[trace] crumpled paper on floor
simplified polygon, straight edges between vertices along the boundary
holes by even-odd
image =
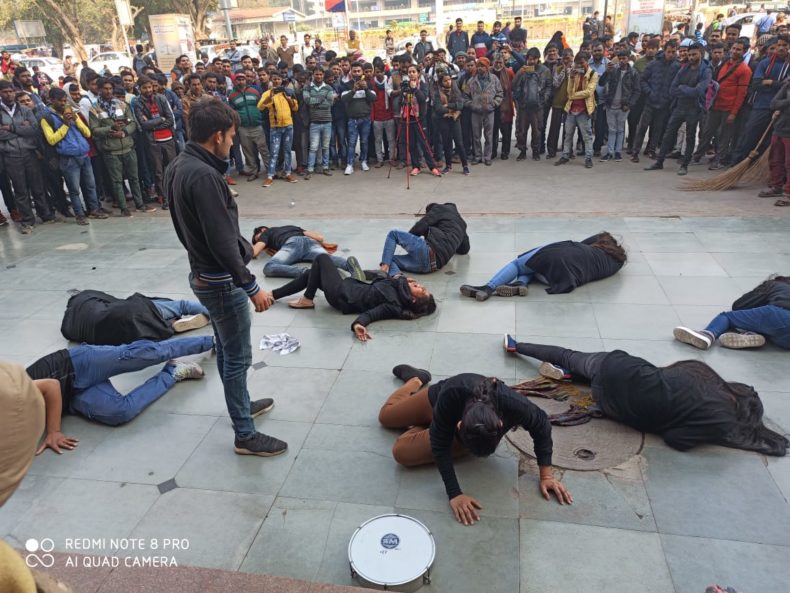
[[[292,353],[300,347],[300,342],[297,338],[293,337],[286,333],[281,334],[264,335],[260,342],[260,350],[271,350],[275,352],[279,351],[280,355],[286,355]]]

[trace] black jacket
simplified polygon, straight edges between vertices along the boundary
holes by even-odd
[[[663,54],[658,54],[654,60],[650,62],[640,77],[640,85],[642,94],[645,95],[646,104],[656,108],[667,108],[671,100],[670,93],[670,88],[673,80],[680,68],[680,64],[675,60],[668,62],[664,59]]]
[[[599,80],[599,85],[604,87],[604,100],[607,107],[611,107],[614,99],[619,82],[622,80],[621,99],[621,106],[626,106],[630,107],[636,104],[641,93],[640,84],[640,77],[637,69],[630,67],[624,71],[616,67],[611,71],[606,70]]]
[[[158,116],[154,117],[143,96],[139,96],[132,103],[132,109],[136,122],[150,144],[155,142],[153,135],[154,130],[165,130],[169,129],[175,138],[175,117],[169,103],[164,95],[154,93],[153,97],[158,111]]]
[[[171,205],[171,218],[179,239],[187,250],[191,269],[194,276],[209,283],[218,284],[231,282],[252,296],[260,290],[254,275],[245,267],[252,257],[252,247],[241,235],[238,222],[238,207],[224,178],[227,164],[195,143],[189,142],[184,150],[166,169],[164,181],[164,191]]]
[[[370,283],[363,282],[350,278],[344,279],[341,284],[341,289],[337,297],[337,301],[330,304],[345,314],[358,313],[357,318],[352,322],[351,327],[358,323],[365,326],[376,321],[387,319],[413,319],[410,307],[413,298],[405,275],[397,277],[379,278]]]
[[[126,344],[139,340],[163,340],[172,337],[174,333],[172,327],[164,320],[153,302],[149,297],[136,293],[126,299],[119,299],[103,292],[91,290],[84,290],[69,299],[61,327],[61,332],[64,337],[72,341],[97,345],[117,345]]]
[[[790,82],[785,81],[771,101],[770,106],[771,111],[779,111],[780,115],[775,121],[773,127],[773,133],[778,136],[783,138],[790,137]]]
[[[623,263],[616,260],[600,249],[591,246],[597,239],[597,235],[588,238],[581,242],[567,241],[550,244],[542,248],[527,261],[527,266],[545,278],[549,284],[549,288],[545,291],[550,294],[558,294],[572,292],[575,288],[592,281],[601,279],[611,276],[622,268]]]
[[[457,433],[457,425],[463,415],[467,402],[475,396],[475,389],[486,377],[471,373],[463,373],[429,386],[428,396],[433,409],[433,417],[430,427],[430,438],[434,459],[444,482],[447,494],[450,499],[462,494],[454,469],[451,452],[452,445]],[[500,381],[496,393],[496,406],[503,423],[499,433],[500,438],[510,430],[520,426],[529,432],[534,444],[534,448],[538,464],[542,466],[551,466],[553,445],[551,435],[551,427],[546,413],[525,397],[515,392]]]
[[[774,305],[790,311],[790,283],[774,280],[766,280],[754,289],[742,296],[733,303],[732,308],[734,310],[750,309],[767,305]]]
[[[467,254],[470,249],[469,237],[466,232],[467,225],[459,213],[454,203],[431,203],[426,208],[426,214],[410,229],[410,233],[419,236],[423,236],[435,255],[437,269],[444,267],[454,254]]]
[[[667,367],[656,367],[647,361],[616,349],[603,360],[599,374],[593,378],[593,390],[604,413],[611,418],[641,431],[659,434],[670,447],[683,451],[705,442],[760,452],[771,455],[785,456],[788,440],[764,426],[762,422],[763,406],[756,392],[742,384],[730,383],[730,387],[738,387],[743,395],[735,396],[721,388],[725,382],[709,367],[700,361],[683,361]]]

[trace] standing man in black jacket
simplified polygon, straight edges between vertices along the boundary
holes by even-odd
[[[238,208],[224,179],[228,158],[239,121],[239,115],[217,97],[196,102],[191,107],[189,121],[189,144],[167,169],[164,182],[166,198],[170,201],[174,227],[181,242],[188,251],[191,270],[190,284],[197,298],[209,311],[214,330],[218,369],[223,384],[228,411],[232,420],[235,434],[235,453],[245,455],[274,456],[282,453],[288,448],[285,442],[256,431],[253,418],[272,409],[274,401],[268,398],[251,402],[247,386],[246,375],[252,359],[251,348],[249,299],[258,313],[267,310],[273,301],[258,285],[255,278],[246,267],[252,256],[252,247],[241,235],[238,223]]]
[[[394,276],[402,272],[430,273],[442,268],[456,253],[464,255],[470,251],[470,244],[466,229],[467,225],[459,213],[454,203],[431,203],[426,208],[426,214],[407,232],[396,229],[390,230],[385,241],[380,268],[387,275]],[[400,246],[407,251],[407,255],[395,255],[396,246]]]

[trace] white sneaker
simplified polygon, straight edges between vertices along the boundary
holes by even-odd
[[[710,333],[703,330],[701,331],[697,331],[681,326],[679,326],[673,329],[673,334],[676,340],[702,350],[706,350],[710,349],[713,343],[714,339]]]
[[[369,167],[367,163],[367,161],[361,161],[361,167],[362,171],[369,171]]]
[[[209,318],[203,314],[194,314],[196,315],[184,316],[173,322],[172,326],[174,331],[177,333],[181,333],[187,331],[204,327],[209,324]]]
[[[229,188],[231,194],[233,198],[235,198],[239,197],[239,193],[235,190],[233,188]]]
[[[353,165],[349,164],[345,169],[344,174],[347,175],[351,175],[354,171]]]
[[[167,366],[175,380],[178,382],[188,379],[201,379],[204,375],[204,371],[197,363],[176,361],[170,361]]]

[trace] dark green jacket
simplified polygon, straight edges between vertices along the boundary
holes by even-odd
[[[134,140],[133,135],[138,129],[132,112],[128,104],[118,99],[112,99],[114,114],[108,114],[98,103],[91,108],[89,115],[89,127],[100,151],[115,155],[122,155],[134,149]],[[114,138],[107,135],[113,128],[113,124],[118,118],[127,122],[122,130],[124,134],[123,138]]]

